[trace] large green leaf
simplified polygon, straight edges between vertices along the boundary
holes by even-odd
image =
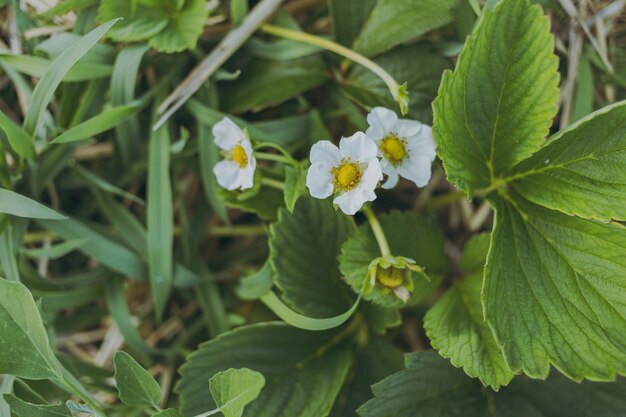
[[[479,234],[472,238],[465,246],[459,265],[462,273],[469,276],[455,282],[437,301],[424,317],[424,327],[433,347],[438,350],[440,355],[451,360],[453,365],[463,367],[468,375],[479,378],[485,385],[489,385],[497,391],[501,385],[507,385],[514,375],[508,368],[502,350],[496,341],[490,328],[484,319],[481,298],[483,271],[489,247],[489,234]]]
[[[245,368],[240,369],[230,369],[215,374],[209,381],[209,387],[214,400],[220,411],[226,417],[242,417],[245,406],[257,398],[265,384],[265,379],[261,373]]]
[[[246,407],[244,417],[317,417],[327,415],[341,387],[349,369],[351,355],[348,342],[336,338],[337,331],[310,332],[297,329],[281,323],[268,323],[248,326],[229,332],[201,345],[198,351],[192,354],[180,370],[181,378],[176,388],[181,400],[183,413],[190,416],[200,414],[216,408],[215,403],[207,393],[207,380],[217,373],[232,368],[248,368],[264,375],[266,383],[258,398]]]
[[[446,25],[453,20],[453,10],[460,0],[422,0],[417,3],[413,0],[378,0],[355,44],[357,51],[365,55],[370,56],[383,52],[403,43],[411,40],[433,29]]]
[[[514,375],[508,368],[504,358],[502,350],[496,342],[491,330],[483,317],[481,301],[482,273],[477,274],[455,282],[428,312],[424,319],[424,326],[434,348],[444,357],[449,358],[454,365],[462,367],[468,375],[479,378],[484,384],[489,385],[497,391],[501,385],[507,385]]]
[[[168,53],[179,52],[186,49],[194,49],[198,39],[202,33],[203,29],[208,17],[207,0],[185,0],[183,7],[168,20],[168,24],[157,34],[149,38],[149,45],[157,50]]]
[[[68,218],[27,197],[21,195],[12,191],[0,188],[0,213],[4,213],[19,217],[37,219],[60,220],[64,220]]]
[[[57,379],[61,372],[53,353],[39,312],[31,294],[23,284],[0,278],[0,373],[12,374],[20,378],[33,379]]]
[[[468,194],[491,185],[511,166],[529,156],[541,146],[557,110],[558,58],[553,54],[554,42],[549,30],[549,22],[538,5],[531,5],[528,0],[505,0],[500,2],[494,11],[485,10],[476,29],[469,38],[459,58],[455,71],[445,73],[440,88],[438,97],[433,105],[434,119],[433,133],[449,179]]]
[[[122,402],[127,405],[136,406],[150,406],[158,408],[159,401],[161,396],[161,390],[159,385],[152,375],[143,368],[128,354],[122,351],[117,351],[114,357],[116,386]]]
[[[483,296],[485,315],[503,349],[510,368],[514,371],[523,371],[530,376],[543,378],[548,374],[551,361],[560,370],[572,378],[613,379],[616,373],[626,374],[626,294],[626,228],[618,224],[596,222],[570,216],[535,205],[513,195],[507,200],[495,199],[496,215],[491,247],[486,269]]]
[[[34,158],[35,152],[31,138],[25,131],[2,112],[0,110],[0,129],[4,131],[12,149],[21,156],[29,158]]]
[[[387,238],[393,256],[402,256],[411,259],[424,268],[431,278],[431,282],[413,273],[414,289],[412,295],[408,302],[415,303],[431,294],[437,287],[448,267],[448,260],[444,250],[444,238],[440,229],[434,219],[419,216],[411,212],[394,212],[387,214],[381,215],[379,220]],[[365,224],[357,229],[341,248],[339,259],[341,272],[354,291],[358,293],[361,289],[370,264],[374,259],[381,256],[380,249],[369,224]],[[386,296],[381,295],[379,291],[373,291],[365,295],[365,299],[377,301],[388,307],[399,307],[405,304],[391,292]]]
[[[435,416],[448,417],[590,417],[598,416],[607,417],[622,417],[626,408],[626,400],[623,393],[626,388],[626,382],[623,378],[614,383],[577,383],[557,374],[544,381],[537,381],[522,377],[517,379],[497,393],[483,390],[480,384],[471,380],[459,369],[454,368],[445,360],[439,357],[431,351],[410,354],[406,356],[406,369],[394,374],[373,386],[374,397],[358,410],[359,414],[364,417],[431,417]]]
[[[432,52],[427,45],[421,44],[395,48],[388,52],[378,56],[373,60],[382,67],[397,80],[401,82],[406,82],[409,94],[409,110],[408,117],[430,124],[432,119],[431,103],[436,96],[439,83],[443,71],[451,67],[450,61]],[[355,66],[349,73],[347,79],[343,82],[342,89],[355,101],[367,107],[383,106],[389,108],[395,108],[396,104],[385,83],[369,70],[361,66]]]
[[[324,318],[345,312],[353,302],[347,292],[347,287],[342,280],[337,259],[340,247],[354,228],[352,219],[333,208],[330,201],[303,197],[296,204],[293,214],[281,209],[278,221],[271,226],[270,235],[271,263],[276,272],[275,283],[281,290],[285,301],[297,311],[308,316]]]
[[[581,217],[603,220],[626,220],[626,151],[626,102],[620,102],[596,112],[555,135],[543,148],[515,168],[512,179],[520,178],[512,184],[518,192],[527,199],[543,206]]]

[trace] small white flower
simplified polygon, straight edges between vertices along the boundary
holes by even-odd
[[[216,145],[222,150],[226,160],[218,162],[214,167],[213,171],[219,185],[224,188],[230,190],[238,189],[245,190],[253,187],[254,175],[256,165],[256,160],[253,155],[253,151],[251,143],[245,132],[230,119],[226,117],[212,127],[212,131]]]
[[[334,193],[337,197],[332,201],[346,214],[353,215],[362,207],[365,202],[376,200],[375,189],[382,178],[382,173],[380,163],[377,157],[377,146],[369,137],[362,132],[358,132],[348,138],[342,138],[338,147],[326,140],[318,142],[312,147],[310,157],[312,164],[308,171],[306,184],[310,191],[311,196],[321,199],[328,197]]]
[[[379,150],[378,156],[382,157],[381,164],[382,170],[388,177],[382,187],[388,189],[393,188],[398,182],[399,175],[413,182],[419,187],[425,186],[431,178],[431,166],[436,154],[436,146],[433,139],[431,127],[414,120],[399,119],[395,112],[381,107],[376,107],[366,116],[370,127],[365,132],[377,143]]]

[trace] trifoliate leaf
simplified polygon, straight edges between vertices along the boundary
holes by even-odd
[[[124,404],[132,406],[147,406],[158,407],[161,395],[161,390],[157,382],[152,375],[144,369],[128,354],[122,351],[117,351],[114,357],[116,386],[121,399]]]
[[[555,135],[542,149],[516,167],[512,176],[514,187],[522,196],[535,203],[573,215],[601,220],[626,220],[626,141],[626,102],[620,102],[596,112]]]
[[[621,417],[626,409],[626,402],[623,393],[626,388],[626,380],[620,379],[615,383],[576,383],[556,373],[545,381],[538,381],[520,377],[497,393],[484,390],[479,383],[468,378],[461,370],[454,367],[431,351],[408,354],[406,358],[406,369],[390,376],[372,387],[375,397],[363,405],[357,412],[363,417],[430,417],[434,416],[457,417],[586,417],[590,416]]]
[[[8,281],[0,278],[0,373],[14,375],[21,378],[30,379],[58,379],[61,372],[53,352],[37,306],[29,290],[21,283]]]
[[[486,319],[492,327],[498,341],[503,348],[509,367],[514,371],[523,371],[532,377],[543,378],[548,374],[551,362],[565,374],[577,380],[587,377],[597,380],[609,380],[614,378],[616,373],[626,374],[626,306],[623,301],[626,297],[626,228],[616,223],[604,223],[573,217],[532,204],[516,196],[509,196],[507,200],[495,199],[496,215],[491,248],[486,268],[483,298]]]
[[[448,260],[444,250],[444,239],[441,231],[433,219],[421,217],[414,213],[393,212],[380,216],[379,219],[393,255],[405,257],[416,261],[417,265],[424,267],[431,281],[412,273],[414,289],[408,303],[416,303],[429,295],[439,285],[442,274],[447,270]],[[339,257],[340,268],[347,281],[355,292],[360,293],[371,262],[382,255],[369,224],[365,224],[359,228],[341,248],[341,253]],[[389,291],[385,296],[375,290],[367,293],[364,298],[387,307],[398,307],[406,304]]]
[[[334,209],[329,200],[319,200],[308,197],[301,197],[296,205],[292,215],[285,210],[281,211],[277,222],[271,226],[270,237],[271,263],[276,272],[275,283],[281,290],[283,300],[298,312],[311,317],[324,318],[336,315],[347,310],[354,301],[342,279],[337,258],[340,248],[354,229],[352,218]]]
[[[492,11],[485,9],[476,29],[467,41],[454,72],[445,72],[433,109],[435,116],[433,131],[439,155],[443,161],[449,180],[467,193],[491,186],[510,167],[528,157],[542,145],[557,109],[556,104],[558,96],[558,59],[553,53],[554,41],[550,33],[549,22],[539,6],[530,4],[529,0],[504,0]]]
[[[350,368],[351,358],[350,343],[337,339],[338,331],[311,332],[297,329],[282,323],[264,323],[239,328],[201,345],[180,369],[181,378],[176,388],[181,400],[183,415],[194,416],[216,408],[215,403],[208,394],[206,385],[209,378],[219,372],[232,368],[247,368],[259,372],[265,377],[266,383],[258,398],[246,407],[243,417],[318,417],[328,414]]]
[[[118,41],[129,42],[144,40],[149,40],[149,45],[155,49],[162,52],[171,53],[194,48],[206,22],[208,15],[206,0],[187,0],[178,4],[172,1],[164,2],[145,1],[136,3],[126,0],[103,0],[98,15],[100,21],[106,21],[116,17],[125,17],[121,23],[108,33],[111,38]]]
[[[245,406],[257,398],[265,384],[265,379],[261,373],[245,368],[240,369],[229,369],[215,374],[209,381],[209,385],[211,393],[216,404],[225,417],[242,417]]]
[[[427,313],[424,319],[424,326],[434,348],[438,350],[440,355],[451,360],[452,364],[463,368],[469,376],[477,377],[485,384],[497,390],[503,385],[507,385],[514,375],[508,368],[504,358],[502,350],[496,341],[491,330],[483,317],[481,299],[482,271],[477,274],[455,282]]]
[[[450,23],[453,19],[453,10],[458,4],[459,0],[421,0],[418,4],[413,0],[379,0],[369,16],[361,33],[355,42],[356,50],[367,56],[372,56],[390,49],[398,45],[411,40],[429,31]]]

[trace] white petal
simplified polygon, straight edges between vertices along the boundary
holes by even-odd
[[[333,200],[334,204],[338,205],[344,213],[349,215],[353,215],[360,210],[365,202],[371,200],[367,200],[363,193],[363,191],[359,186],[338,196]]]
[[[245,139],[247,139],[242,129],[238,126],[229,118],[226,117],[212,127],[212,132],[216,145],[223,150],[230,150]]]
[[[423,124],[422,127],[418,133],[418,134],[407,138],[407,148],[411,155],[423,155],[429,158],[431,162],[436,158],[436,146],[432,134],[432,127]]]
[[[397,184],[399,180],[399,177],[394,166],[390,164],[387,164],[387,167],[383,167],[383,172],[386,176],[387,174],[387,180],[380,186],[384,189],[390,189],[394,188]]]
[[[381,166],[378,160],[375,158],[369,161],[369,163],[363,173],[360,181],[358,186],[365,190],[372,191],[372,192],[377,188],[378,182],[382,180],[383,176]]]
[[[332,175],[329,167],[321,163],[313,163],[309,169],[307,174],[306,183],[312,197],[320,199],[323,199],[329,196],[333,193],[334,188],[332,180]]]
[[[239,170],[239,179],[238,177],[239,189],[244,190],[252,188],[254,183],[254,176],[256,165],[256,159],[252,157],[249,162],[248,166],[244,168]]]
[[[252,145],[249,139],[244,135],[243,139],[241,140],[240,144],[244,150],[249,160],[251,159],[253,154],[253,150]]]
[[[340,156],[339,148],[327,140],[323,140],[314,144],[311,150],[310,155],[310,159],[312,164],[321,163],[329,167],[334,167],[339,165],[341,157]]]
[[[400,286],[393,289],[394,293],[398,298],[404,302],[405,302],[409,299],[410,295],[410,294],[408,290],[405,286]]]
[[[424,125],[418,121],[405,119],[402,119],[397,122],[394,132],[401,138],[406,138],[417,135],[420,131]]]
[[[220,186],[228,190],[234,190],[238,188],[240,184],[239,179],[239,174],[241,170],[240,166],[236,163],[232,161],[220,161],[214,166],[213,171],[217,181]]]
[[[402,164],[397,167],[398,174],[403,177],[414,182],[419,187],[426,186],[431,176],[431,169],[432,161],[427,156],[421,155],[411,155],[410,158],[406,159]]]
[[[340,153],[342,158],[347,158],[362,163],[367,163],[372,159],[376,158],[378,151],[378,147],[372,139],[363,132],[356,132],[355,134],[347,138],[342,138],[339,145]]]
[[[367,120],[369,127],[366,133],[369,136],[374,140],[379,140],[386,136],[389,133],[395,130],[396,124],[398,120],[396,113],[388,109],[381,107],[374,107],[367,116]]]

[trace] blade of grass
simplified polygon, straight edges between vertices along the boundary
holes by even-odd
[[[29,108],[26,114],[23,127],[29,134],[34,135],[41,123],[43,115],[48,105],[52,99],[56,89],[72,66],[93,46],[97,43],[102,36],[120,19],[115,19],[98,27],[83,37],[72,46],[55,59],[49,68],[39,81],[33,92]]]
[[[148,261],[151,285],[156,315],[159,320],[161,319],[173,281],[173,260],[172,256],[173,242],[173,218],[172,191],[170,177],[170,145],[169,128],[167,124],[152,133],[149,145],[147,193]]]
[[[7,64],[19,72],[38,78],[42,77],[51,66],[53,61],[41,57],[29,55],[19,55],[7,53],[0,51],[0,58]],[[105,78],[111,75],[113,69],[112,66],[95,62],[85,61],[79,61],[62,77],[62,82],[77,82]]]
[[[0,127],[5,133],[12,149],[21,156],[23,157],[32,159],[35,154],[33,143],[30,136],[18,125],[8,118],[4,113],[0,111]]]
[[[29,198],[21,195],[12,191],[0,188],[0,213],[10,214],[18,217],[38,219],[61,220],[67,219],[68,218]]]

